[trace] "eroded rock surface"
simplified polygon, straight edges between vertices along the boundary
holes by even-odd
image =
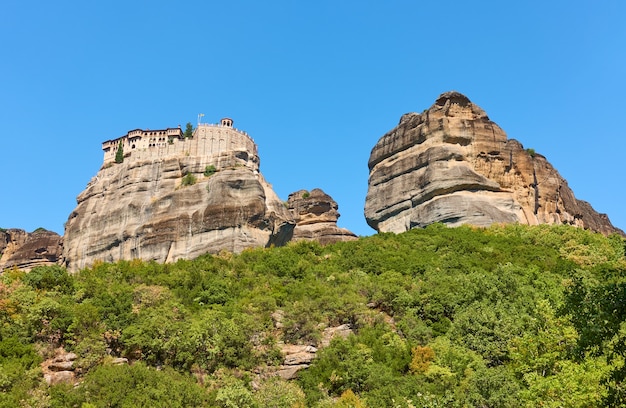
[[[504,131],[490,119],[482,109],[458,92],[448,92],[441,95],[432,107],[421,113],[411,113],[403,115],[398,126],[384,135],[372,149],[368,165],[370,173],[365,208],[366,220],[371,227],[380,232],[400,232],[438,222],[454,226],[465,224],[487,226],[494,223],[549,224],[569,224],[608,234],[622,231],[614,227],[605,214],[598,214],[589,203],[576,199],[567,183],[542,155],[526,149],[516,140],[508,139]]]
[[[64,349],[60,348],[55,351],[55,357],[45,360],[40,364],[44,378],[44,379],[48,385],[54,385],[62,383],[74,384],[76,377],[74,362],[77,358],[77,354],[65,352]]]
[[[64,239],[64,259],[69,270],[74,271],[92,264],[97,260],[112,262],[123,259],[139,259],[166,262],[193,258],[208,252],[217,253],[223,250],[239,252],[245,248],[283,244],[291,239],[295,223],[291,215],[259,172],[259,159],[252,151],[234,150],[204,156],[180,155],[151,159],[145,155],[135,159],[131,156],[120,163],[105,165],[77,198],[77,206],[67,220]]]
[[[290,380],[296,378],[297,374],[300,370],[308,368],[317,355],[318,348],[312,345],[298,345],[281,343],[279,346],[284,357],[283,363],[276,372],[277,375],[286,380]],[[333,338],[346,338],[355,333],[349,324],[344,324],[339,326],[324,329],[320,341],[319,348],[328,347]]]
[[[348,241],[357,239],[356,235],[348,230],[337,226],[337,221],[340,215],[338,212],[338,205],[332,198],[320,189],[314,189],[310,191],[304,190],[300,190],[289,195],[287,203],[289,210],[294,218],[296,225],[293,234],[293,241],[304,240],[317,241],[324,245],[330,243],[341,241]]]
[[[37,266],[53,265],[58,263],[62,255],[62,237],[53,231],[40,230],[30,233],[20,229],[7,229],[5,230],[0,230],[0,272],[7,269],[16,268],[28,271]]]

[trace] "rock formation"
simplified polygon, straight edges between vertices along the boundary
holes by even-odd
[[[74,384],[76,377],[74,362],[77,358],[77,354],[65,352],[64,348],[55,349],[55,357],[43,361],[40,365],[45,380],[48,385],[54,385],[62,383]]]
[[[77,206],[66,223],[63,251],[66,265],[71,272],[87,266],[98,260],[107,262],[136,258],[161,262],[171,262],[182,258],[189,259],[207,252],[216,253],[222,250],[237,252],[249,247],[281,245],[290,240],[295,224],[289,212],[259,172],[259,159],[256,153],[256,145],[246,138],[246,142],[235,148],[229,146],[207,153],[208,148],[197,154],[191,149],[182,154],[188,141],[180,141],[173,154],[159,155],[159,149],[167,149],[169,145],[155,146],[128,154],[122,163],[106,163],[77,198]],[[212,137],[210,133],[202,143],[212,143],[213,137],[222,139],[225,132],[234,132],[221,126]]]
[[[402,116],[399,124],[380,139],[372,150],[369,162],[369,183],[365,206],[365,214],[368,225],[380,232],[400,232],[438,222],[454,226],[465,224],[484,226],[494,223],[549,224],[570,224],[607,234],[615,232],[624,233],[612,225],[606,215],[595,212],[589,203],[576,199],[567,183],[543,156],[523,147],[517,140],[509,139],[501,128],[489,119],[485,112],[461,93],[448,92],[441,95],[429,109],[421,113],[410,113]]]
[[[334,242],[354,240],[358,237],[349,230],[337,227],[337,221],[340,215],[338,212],[338,205],[332,198],[320,189],[313,189],[312,191],[302,190],[293,193],[289,195],[287,203],[289,210],[294,218],[296,225],[293,234],[293,241],[304,240],[314,240],[319,242],[323,245]]]
[[[295,379],[300,370],[308,368],[313,360],[317,357],[317,351],[322,348],[328,347],[333,339],[338,338],[346,339],[354,333],[353,328],[348,324],[343,324],[339,326],[325,328],[321,334],[320,340],[315,344],[292,344],[281,341],[277,344],[283,356],[283,361],[281,365],[269,371],[286,380]],[[284,312],[281,310],[276,310],[271,316],[278,333],[283,329]]]
[[[37,266],[53,265],[58,263],[62,255],[62,237],[54,232],[43,230],[37,230],[31,233],[25,231],[20,229],[7,229],[5,230],[0,230],[0,272],[7,269],[16,268],[28,271]]]

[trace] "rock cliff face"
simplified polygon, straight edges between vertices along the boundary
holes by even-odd
[[[259,172],[259,158],[252,152],[241,149],[200,156],[178,155],[160,158],[127,157],[122,163],[105,165],[77,198],[77,206],[67,220],[64,239],[64,259],[69,270],[74,271],[92,264],[98,260],[109,262],[125,259],[155,260],[159,262],[170,262],[182,258],[189,259],[207,252],[217,253],[222,250],[237,252],[250,247],[281,245],[290,240],[295,224],[291,215]]]
[[[608,234],[614,232],[624,233],[612,226],[606,215],[595,212],[588,202],[577,200],[565,181],[543,156],[524,148],[517,140],[509,139],[501,128],[489,119],[485,112],[460,93],[449,92],[441,95],[429,109],[420,114],[412,113],[403,115],[398,126],[383,136],[373,148],[369,161],[369,183],[365,206],[365,214],[368,225],[380,232],[400,232],[438,222],[454,226],[465,224],[484,226],[494,223],[549,224],[569,224]]]
[[[59,263],[62,255],[62,237],[53,232],[43,230],[30,233],[20,229],[9,229],[5,230],[0,230],[0,272],[13,267],[27,271],[37,266],[53,265]]]
[[[320,189],[313,189],[312,191],[302,190],[290,194],[288,198],[287,204],[296,224],[293,234],[293,241],[304,240],[314,240],[319,242],[323,245],[330,243],[341,241],[347,241],[357,239],[356,235],[350,231],[337,226],[337,221],[340,215],[338,212],[338,205],[332,198]]]

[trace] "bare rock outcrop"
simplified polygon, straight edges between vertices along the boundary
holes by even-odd
[[[317,241],[324,245],[330,243],[341,241],[348,241],[357,239],[356,235],[348,230],[337,226],[337,221],[340,215],[338,212],[338,205],[332,198],[321,190],[316,188],[310,191],[304,190],[300,190],[289,195],[287,205],[296,223],[293,235],[293,241],[304,240]]]
[[[372,150],[368,164],[370,173],[365,208],[366,223],[379,232],[400,232],[438,222],[453,226],[464,224],[487,226],[494,223],[549,224],[569,224],[607,234],[623,232],[612,225],[605,214],[599,214],[586,202],[576,199],[567,183],[543,156],[523,147],[517,140],[509,139],[501,128],[489,119],[486,113],[465,96],[457,92],[448,92],[441,95],[429,109],[421,113],[410,113],[402,116],[398,125],[379,140]]]
[[[39,230],[29,233],[21,229],[8,229],[4,230],[0,230],[0,272],[7,269],[15,268],[27,271],[37,266],[53,265],[59,263],[62,255],[62,237],[55,232],[44,230]]]
[[[77,206],[67,220],[64,239],[64,259],[69,271],[75,271],[99,261],[112,262],[123,259],[139,259],[166,262],[193,258],[208,252],[217,253],[223,250],[240,253],[244,248],[284,244],[291,239],[295,223],[291,215],[259,172],[259,159],[255,152],[242,149],[223,149],[212,154],[195,155],[186,153],[159,157],[145,153],[127,156],[122,163],[106,163],[77,199]]]
[[[286,380],[296,379],[298,371],[308,368],[317,355],[318,350],[325,347],[328,347],[333,339],[338,338],[346,339],[355,332],[350,324],[343,324],[338,326],[324,328],[321,334],[320,340],[315,344],[292,344],[281,341],[277,344],[284,359],[281,365],[263,374],[276,375]],[[281,337],[284,326],[284,311],[280,310],[276,310],[271,316],[278,335]]]
[[[55,356],[42,362],[41,365],[44,379],[48,385],[54,385],[62,383],[74,384],[76,377],[74,362],[77,358],[77,354],[65,352],[63,348],[60,348],[55,351]]]
[[[317,355],[318,348],[312,345],[298,345],[281,343],[279,346],[284,357],[283,363],[276,372],[277,375],[286,380],[290,380],[296,378],[297,374],[300,370],[308,368]],[[355,332],[349,324],[344,324],[339,326],[327,328],[323,330],[319,346],[319,348],[328,347],[333,339],[338,338],[346,339]]]

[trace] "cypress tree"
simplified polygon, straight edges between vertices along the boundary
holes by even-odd
[[[121,141],[120,140],[116,154],[115,158],[115,162],[118,163],[122,163],[124,159],[123,145]]]
[[[184,137],[187,138],[192,138],[193,136],[193,128],[192,124],[188,122],[186,125],[186,128],[184,132]]]

